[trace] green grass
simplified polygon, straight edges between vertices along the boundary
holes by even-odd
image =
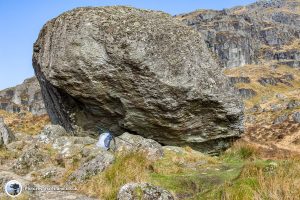
[[[129,182],[148,182],[161,187],[169,191],[178,199],[201,200],[226,200],[279,199],[292,199],[293,196],[300,197],[299,183],[300,179],[300,161],[291,159],[289,160],[270,160],[264,159],[258,150],[253,146],[240,142],[238,142],[230,149],[218,157],[212,157],[193,151],[189,148],[185,148],[182,152],[176,152],[169,150],[165,150],[165,156],[161,159],[157,161],[149,161],[146,155],[139,153],[132,153],[125,155],[117,155],[116,161],[107,170],[100,174],[93,177],[84,184],[79,185],[80,191],[86,194],[103,199],[116,199],[120,187]],[[142,191],[138,189],[135,192],[138,199],[142,199]],[[195,165],[201,161],[201,165]]]

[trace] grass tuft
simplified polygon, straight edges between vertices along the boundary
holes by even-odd
[[[149,179],[149,174],[151,171],[151,166],[152,164],[143,153],[130,153],[125,155],[117,155],[116,160],[111,166],[102,173],[93,177],[89,180],[83,185],[78,186],[80,191],[91,196],[99,197],[108,200],[113,200],[117,199],[117,194],[121,186],[125,185],[126,183],[135,182],[143,182]]]

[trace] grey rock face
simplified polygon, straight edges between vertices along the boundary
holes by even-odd
[[[235,95],[229,83],[212,57],[199,33],[184,25],[170,16],[161,12],[148,11],[125,7],[102,7],[98,8],[80,8],[65,13],[47,23],[43,28],[34,46],[33,64],[37,77],[40,82],[47,109],[53,123],[62,125],[67,131],[82,129],[87,132],[94,131],[94,127],[98,125],[119,135],[127,131],[132,132],[157,141],[164,144],[179,145],[189,145],[206,152],[215,151],[214,147],[219,145],[220,141],[228,141],[238,137],[243,131],[243,111],[242,104]]]
[[[220,11],[208,10],[201,10],[190,13],[177,16],[176,17],[184,22],[188,25],[193,27],[202,34],[208,46],[217,56],[224,67],[236,67],[248,64],[255,64],[259,63],[263,53],[262,49],[265,47],[273,47],[280,48],[285,45],[288,45],[300,38],[300,17],[299,12],[300,2],[284,0],[276,1],[261,1],[245,6],[237,7]],[[297,60],[296,64],[289,62],[289,64],[297,66],[299,59],[299,50],[290,50],[285,52],[277,52],[269,51],[265,52],[264,59],[269,60],[287,60],[285,59]]]
[[[175,199],[170,192],[167,191],[159,187],[151,185],[147,183],[129,183],[120,188],[117,199],[120,200],[173,200]]]
[[[257,40],[253,40],[252,37],[256,33],[255,26],[252,25],[252,21],[249,17],[245,16],[233,15],[225,11],[221,11],[203,10],[196,14],[196,13],[189,15],[189,14],[177,16],[177,18],[184,21],[188,25],[193,27],[201,33],[206,42],[208,46],[217,56],[222,66],[227,67],[233,67],[242,66],[246,64],[255,63],[258,57],[258,50],[259,44]],[[203,17],[213,12],[214,16],[210,18]]]
[[[116,141],[116,151],[119,152],[133,152],[140,151],[145,153],[148,157],[148,159],[152,159],[155,160],[161,158],[163,155],[163,150],[161,145],[157,142],[151,139],[146,139],[141,136],[137,135],[133,135],[128,133],[125,133],[115,139]]]
[[[3,119],[4,118],[0,117],[0,147],[5,146],[3,145],[7,145],[15,139],[14,135],[13,134],[5,124]]]
[[[26,79],[23,83],[14,87],[10,88],[0,91],[0,109],[5,110],[12,113],[17,113],[23,111],[28,111],[35,115],[42,115],[47,114],[43,100],[39,84],[36,78],[34,77],[32,78]]]
[[[272,54],[274,60],[280,60],[278,61],[289,60],[295,60],[300,61],[300,51],[298,50],[291,50],[287,51],[283,51],[277,52],[273,52],[273,56]]]
[[[105,151],[103,151],[99,153],[96,157],[89,161],[84,163],[80,168],[73,173],[69,178],[70,181],[74,181],[78,182],[83,181],[89,178],[90,177],[95,175],[105,170],[108,166],[112,164],[114,160],[114,156],[109,152]]]

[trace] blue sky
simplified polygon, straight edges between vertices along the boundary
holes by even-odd
[[[21,83],[24,79],[34,75],[31,62],[32,50],[32,45],[36,39],[41,28],[48,20],[53,18],[65,11],[82,6],[95,6],[118,5],[127,5],[139,8],[157,10],[161,10],[174,15],[189,12],[198,9],[219,9],[228,8],[239,5],[245,5],[253,2],[256,0],[172,0],[0,0],[0,25],[1,29],[0,34],[0,90]]]

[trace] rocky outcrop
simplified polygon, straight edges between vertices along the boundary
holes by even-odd
[[[19,174],[26,174],[31,171],[36,170],[46,165],[46,164],[49,159],[49,155],[43,150],[39,149],[39,146],[37,145],[31,147],[25,151],[23,153],[16,161],[12,166],[13,171]]]
[[[300,107],[300,101],[298,100],[290,100],[287,105],[286,108],[289,109],[294,109]]]
[[[42,142],[47,144],[53,142],[60,137],[67,136],[68,134],[65,129],[61,126],[57,125],[46,125],[42,131],[41,132],[39,136],[38,134],[38,141]]]
[[[254,97],[257,93],[252,89],[246,88],[241,88],[239,89],[238,90],[239,94],[242,98],[247,99]]]
[[[290,82],[289,84],[290,81],[294,80],[294,78],[292,74],[287,74],[281,77],[271,77],[273,76],[267,77],[262,77],[258,79],[258,81],[261,85],[265,86],[269,84],[269,85],[273,85],[274,86],[278,84],[279,83],[280,83],[284,84],[288,86],[292,86]]]
[[[83,181],[103,171],[109,166],[113,163],[114,159],[115,159],[112,153],[105,151],[101,151],[103,152],[99,152],[97,156],[96,154],[96,157],[85,163],[76,170],[69,178],[70,181],[74,181],[79,182]]]
[[[163,144],[180,145],[189,145],[202,151],[211,152],[219,151],[222,145],[240,136],[243,131],[242,121],[243,117],[242,105],[218,65],[212,57],[199,33],[181,23],[170,16],[161,12],[148,11],[125,7],[101,7],[99,8],[80,8],[65,13],[47,23],[43,28],[34,46],[33,64],[37,77],[40,82],[47,109],[53,123],[62,125],[68,132],[79,128],[90,134],[98,124],[105,129],[109,129],[118,136],[127,131],[158,141]]]
[[[14,87],[10,88],[0,91],[0,109],[4,110],[11,113],[17,113],[23,111],[28,111],[35,115],[42,115],[47,114],[42,97],[42,96],[39,84],[36,78],[34,77],[32,78],[26,79],[23,83]]]
[[[4,146],[5,145],[7,145],[15,139],[15,137],[8,127],[6,125],[4,122],[3,118],[1,116],[0,118],[0,148]]]
[[[290,60],[286,61],[282,61],[278,62],[278,65],[284,65],[288,66],[292,68],[300,68],[300,61],[294,60]]]
[[[289,45],[300,38],[300,17],[299,13],[300,3],[296,1],[280,0],[278,1],[273,0],[271,1],[259,1],[250,5],[237,7],[220,11],[208,10],[200,10],[190,13],[176,16],[177,19],[181,20],[188,25],[193,27],[202,34],[208,46],[217,56],[224,67],[236,67],[248,64],[253,64],[260,63],[262,57],[267,60],[279,60],[286,59],[299,60],[299,51],[296,49],[291,49],[287,51],[275,51],[286,45]],[[268,50],[265,51],[266,46]],[[270,50],[274,47],[276,49]]]
[[[122,135],[116,138],[115,137],[116,146],[115,151],[120,153],[124,152],[128,153],[129,152],[142,152],[146,155],[149,160],[155,160],[159,159],[163,157],[163,150],[161,145],[157,142],[151,139],[147,139],[142,137],[138,135],[134,135],[127,133],[123,133]]]
[[[137,199],[144,200],[155,200],[153,199],[162,200],[173,200],[175,199],[170,192],[159,187],[151,185],[152,184],[146,183],[129,183],[120,188],[117,199],[120,200],[133,200]]]
[[[280,124],[287,120],[288,120],[288,115],[283,115],[278,117],[274,120],[273,124],[278,125],[276,124]]]
[[[232,84],[243,83],[250,83],[251,81],[249,77],[229,77],[230,80]]]

